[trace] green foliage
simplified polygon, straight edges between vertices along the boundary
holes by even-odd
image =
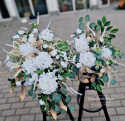
[[[65,95],[68,93],[63,89],[61,89],[61,93]]]
[[[61,86],[65,89],[66,89],[66,87],[63,83]]]
[[[109,34],[110,39],[111,38],[115,38],[116,36],[113,34]]]
[[[106,17],[104,15],[102,18],[102,22],[105,23],[106,23]]]
[[[96,28],[97,31],[101,30],[100,29],[100,25],[97,25]]]
[[[86,21],[89,21],[90,20],[90,16],[88,15],[86,15],[85,18]]]
[[[106,31],[110,31],[113,27],[114,26],[111,26],[107,27]]]
[[[67,104],[71,101],[71,97],[72,96],[68,95],[65,100]]]
[[[80,23],[79,25],[79,29],[82,30],[84,30],[85,26],[84,23]]]
[[[56,94],[53,98],[53,99],[55,103],[59,103],[61,100],[61,95],[60,94]]]
[[[72,104],[69,108],[71,112],[75,111],[75,106],[73,105]]]
[[[101,20],[98,19],[97,22],[98,25],[101,26],[102,26],[102,24]]]
[[[119,29],[114,29],[110,32],[113,33],[117,33]]]
[[[103,81],[106,82],[108,82],[109,79],[107,75],[104,75],[103,77]]]
[[[58,105],[55,105],[55,109],[54,110],[55,112],[59,112],[59,108],[60,109]]]
[[[41,70],[37,70],[36,73],[39,74],[43,74],[43,71]]]
[[[101,32],[105,31],[104,30],[104,27],[102,25],[101,27]]]
[[[98,83],[102,86],[104,86],[104,82],[102,80],[98,80]]]
[[[31,90],[29,90],[28,93],[30,96],[33,96],[33,91]]]
[[[103,91],[102,90],[101,86],[98,84],[97,83],[96,87],[99,92]]]
[[[96,82],[94,82],[96,81],[92,82],[91,87],[94,88],[96,87]]]
[[[67,112],[63,109],[60,109],[61,114],[65,114]]]
[[[114,79],[112,79],[111,82],[112,85],[115,85],[116,84],[116,80]]]
[[[70,78],[75,78],[75,77],[74,73],[62,73],[64,74],[60,74],[64,79],[68,76]]]
[[[105,26],[109,26],[111,22],[112,21],[108,21],[103,25]]]
[[[36,94],[34,92],[33,94],[33,99],[37,98],[36,97]]]
[[[94,23],[90,23],[90,28],[92,28],[96,26],[96,24]]]
[[[96,44],[96,42],[92,40],[93,41],[89,42],[89,47],[94,47],[94,44]]]
[[[26,75],[26,73],[24,73],[24,78],[26,78],[30,75]]]
[[[79,22],[83,22],[83,17],[80,17],[79,20]]]
[[[75,65],[72,70],[73,72],[78,73],[79,71],[79,70]]]

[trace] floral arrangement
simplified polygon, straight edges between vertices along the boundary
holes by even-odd
[[[102,90],[101,86],[104,86],[104,83],[107,82],[109,87],[110,82],[113,86],[116,82],[115,78],[114,80],[111,74],[115,74],[116,78],[117,77],[116,73],[117,71],[114,67],[120,65],[124,66],[124,65],[117,62],[116,59],[118,57],[121,59],[124,55],[125,54],[121,53],[119,49],[111,44],[112,39],[116,37],[115,34],[116,33],[118,32],[118,29],[112,26],[110,26],[111,22],[112,21],[107,21],[106,17],[104,16],[103,15],[102,20],[97,19],[97,23],[98,24],[89,22],[90,20],[90,16],[88,15],[85,16],[85,22],[82,16],[79,20],[79,27],[76,32],[72,33],[74,34],[70,36],[73,37],[74,37],[74,41],[72,41],[72,45],[70,49],[73,54],[74,54],[73,58],[75,58],[74,60],[74,64],[75,64],[77,69],[78,69],[77,73],[78,73],[79,80],[84,83],[88,83],[91,82],[91,86],[92,88],[96,88],[100,93]]]
[[[111,40],[116,37],[114,34],[119,30],[110,25],[111,22],[107,20],[105,16],[102,17],[102,20],[97,20],[97,24],[89,22],[91,20],[88,14],[83,23],[83,16],[79,20],[79,26],[76,32],[75,31],[71,37],[75,37],[73,41],[63,41],[58,38],[54,38],[54,33],[49,27],[50,22],[46,29],[40,32],[38,28],[39,26],[39,16],[36,23],[30,23],[25,19],[21,20],[23,24],[27,25],[27,27],[22,27],[12,38],[13,45],[5,44],[12,47],[12,51],[8,52],[4,50],[7,54],[7,57],[5,61],[6,65],[10,68],[11,72],[16,72],[13,78],[8,80],[11,84],[10,93],[11,95],[17,85],[21,87],[20,97],[23,102],[26,92],[26,87],[31,85],[31,90],[28,91],[28,94],[34,99],[37,97],[36,90],[40,90],[40,93],[38,95],[39,102],[42,107],[42,111],[45,111],[49,116],[51,118],[57,119],[57,112],[65,113],[67,110],[67,105],[71,100],[71,96],[67,94],[67,90],[72,94],[77,94],[82,95],[77,92],[71,87],[66,83],[69,81],[77,81],[79,80],[84,83],[91,83],[92,88],[96,88],[100,93],[102,90],[101,86],[104,86],[104,82],[110,83],[114,85],[117,82],[113,79],[111,74],[114,73],[117,77],[116,72],[115,66],[122,65],[116,61],[116,57],[120,58],[124,56],[115,46],[111,45]],[[75,106],[71,105],[69,110],[74,111],[75,110]]]
[[[58,38],[54,38],[54,34],[52,30],[49,29],[49,24],[48,26],[45,30],[39,31],[38,28],[39,23],[28,23],[27,19],[22,19],[22,23],[28,26],[27,28],[25,27],[21,27],[21,31],[20,29],[12,38],[12,45],[8,44],[5,44],[12,47],[13,49],[9,52],[8,52],[3,49],[7,54],[7,57],[5,61],[6,65],[10,68],[11,72],[15,72],[16,70],[16,73],[12,79],[7,79],[9,80],[11,84],[10,93],[11,95],[12,93],[16,87],[17,86],[21,86],[21,88],[20,97],[22,101],[24,100],[26,92],[26,88],[27,86],[31,86],[31,90],[28,91],[28,94],[33,97],[34,100],[37,96],[35,92],[40,89],[40,93],[38,95],[39,102],[42,107],[42,111],[45,111],[49,116],[51,118],[57,119],[57,112],[65,113],[67,110],[67,105],[71,100],[71,96],[67,94],[66,88],[67,89],[73,94],[77,92],[66,84],[66,80],[74,80],[75,76],[75,74],[71,71],[72,65],[67,61],[70,60],[70,50],[67,42],[62,40]],[[75,106],[71,105],[69,110],[74,111],[75,110]],[[39,18],[37,21],[39,22]]]

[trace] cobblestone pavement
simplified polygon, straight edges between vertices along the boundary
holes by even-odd
[[[125,11],[121,10],[122,11],[115,11],[109,8],[105,8],[105,9],[81,11],[72,13],[64,14],[56,16],[48,16],[40,17],[40,25],[39,29],[43,30],[51,19],[51,23],[50,28],[54,26],[55,37],[59,37],[63,39],[64,40],[71,39],[69,36],[75,31],[78,25],[78,21],[79,17],[84,16],[88,13],[91,17],[91,21],[96,21],[97,18],[101,19],[102,16],[105,15],[107,16],[107,19],[112,21],[112,25],[116,26],[120,29],[118,33],[117,34],[117,38],[113,40],[113,44],[117,46],[125,55]],[[27,96],[23,102],[21,101],[19,97],[20,91],[20,87],[15,89],[15,90],[11,96],[9,93],[10,88],[10,84],[7,80],[8,77],[13,75],[8,75],[6,76],[0,77],[0,121],[42,121],[42,115],[40,110],[38,101],[37,99],[33,100],[31,97]],[[119,79],[117,79],[117,84],[107,89],[105,86],[103,89],[103,93],[106,95],[107,99],[107,104],[108,110],[111,120],[112,121],[125,121],[125,68],[119,66],[117,76],[118,74]],[[2,61],[2,65],[0,67],[0,74],[5,73],[9,71],[7,67],[3,64],[3,60],[5,60],[6,55],[2,50],[4,47],[7,51],[11,48],[9,48],[4,44],[7,43],[11,43],[11,38],[15,33],[22,25],[20,21],[11,21],[13,22],[3,23],[5,24],[0,24],[0,61]],[[91,110],[96,109],[100,107],[100,102],[91,100],[93,96],[97,96],[96,92],[91,91],[87,91],[86,94],[85,102],[84,107]],[[103,111],[101,111],[97,113],[91,113],[83,112],[83,116],[82,121],[106,121]],[[73,116],[75,117],[75,121],[77,121],[78,115],[78,108],[79,108],[76,102],[76,95],[72,95],[73,97],[71,103],[71,104],[75,104],[76,108],[76,112],[73,112]],[[58,116],[58,121],[70,121],[68,116],[67,115],[67,114],[62,115]],[[76,91],[78,88],[78,83],[70,83]],[[125,64],[125,58],[119,61],[123,63]],[[26,89],[28,90],[31,88],[29,87]]]

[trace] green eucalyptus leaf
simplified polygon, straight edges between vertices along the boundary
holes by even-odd
[[[109,34],[110,39],[111,38],[115,38],[116,36],[113,34]]]
[[[79,22],[83,22],[83,17],[80,17]]]
[[[104,82],[102,80],[98,80],[98,83],[103,86],[104,86]]]
[[[79,70],[75,65],[72,70],[73,72],[78,73],[79,71]]]
[[[61,93],[65,95],[68,93],[63,89],[61,89]]]
[[[106,17],[104,15],[102,18],[102,22],[105,23],[106,23]]]
[[[99,92],[103,91],[102,90],[101,86],[100,86],[98,83],[96,87]]]
[[[28,93],[30,96],[33,96],[33,91],[31,90],[29,90]]]
[[[96,26],[96,24],[94,23],[90,23],[90,27],[92,28]]]
[[[33,97],[34,100],[36,98],[36,94],[34,92]]]
[[[109,26],[111,22],[112,21],[108,21],[103,25],[105,26]]]
[[[101,27],[101,32],[105,31],[104,30],[104,27],[102,25]]]
[[[66,89],[66,87],[63,83],[61,86],[65,89]]]
[[[94,88],[96,87],[96,82],[94,82],[96,81],[92,82],[91,87]]]
[[[73,105],[72,104],[69,108],[71,112],[74,112],[75,110],[75,106]]]
[[[104,75],[103,77],[103,81],[106,82],[108,82],[109,79],[107,75]]]
[[[90,20],[90,16],[88,15],[86,15],[85,18],[86,21],[89,21]]]
[[[114,79],[112,79],[111,82],[112,85],[115,85],[116,84],[116,80]]]
[[[65,73],[65,75],[71,78],[75,78],[75,77],[74,73]]]
[[[60,109],[61,114],[65,114],[67,112],[63,109]]]
[[[55,112],[59,112],[59,108],[60,109],[58,105],[55,105],[55,109],[54,110]]]
[[[114,26],[111,26],[107,27],[106,31],[110,31],[113,27]]]
[[[98,19],[97,22],[98,25],[102,26],[102,24],[101,20]]]
[[[61,100],[61,95],[60,94],[56,94],[53,98],[53,99],[55,103],[59,103]]]
[[[110,32],[113,33],[117,33],[119,29],[114,29]]]
[[[96,30],[99,31],[100,29],[100,25],[97,25]]]
[[[85,26],[84,23],[80,23],[79,25],[79,29],[82,30],[84,30]]]
[[[68,95],[65,100],[67,104],[71,101],[71,97],[72,96]]]

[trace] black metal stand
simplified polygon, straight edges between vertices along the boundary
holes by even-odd
[[[81,120],[82,118],[82,114],[83,110],[87,112],[92,113],[98,112],[103,109],[105,116],[107,121],[111,121],[110,120],[107,109],[106,104],[106,99],[102,92],[100,92],[95,89],[91,89],[91,83],[84,83],[80,82],[79,86],[79,90],[78,90],[80,94],[81,92],[82,96],[77,95],[77,102],[79,106],[79,112],[78,121],[83,121]],[[84,108],[83,109],[84,104],[85,92],[87,90],[93,90],[97,91],[98,95],[99,96],[102,107],[96,110],[92,111],[88,110]],[[88,88],[86,90],[86,87],[90,87]],[[79,101],[80,98],[80,103]]]
[[[65,101],[64,99],[63,102],[67,107],[67,113],[70,118],[71,121],[74,121],[74,119],[70,110],[66,102]],[[47,112],[44,112],[41,110],[43,114],[43,121],[47,121],[47,116],[49,116],[45,113]],[[59,115],[62,113],[60,112],[58,113],[56,114]],[[40,109],[42,109],[42,106],[40,104]],[[65,98],[65,95],[62,94],[64,98]]]

